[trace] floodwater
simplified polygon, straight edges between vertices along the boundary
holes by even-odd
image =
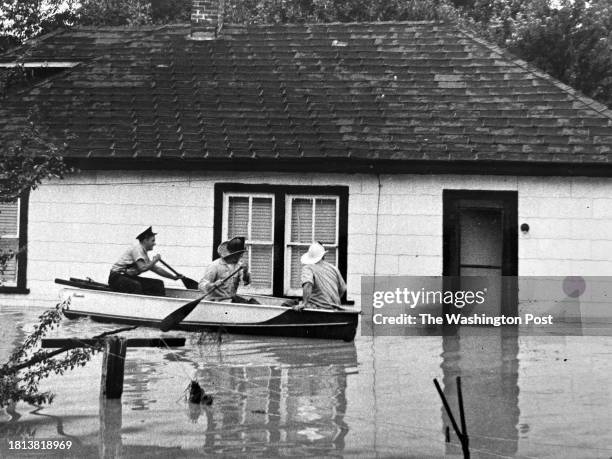
[[[53,403],[41,409],[22,403],[0,412],[0,457],[26,457],[22,451],[10,450],[8,441],[27,439],[71,440],[71,450],[57,451],[57,457],[199,457],[209,455],[232,457],[462,457],[458,441],[450,426],[450,442],[445,441],[445,427],[450,424],[432,381],[436,377],[458,419],[456,377],[461,375],[466,421],[472,457],[612,458],[612,338],[604,336],[520,336],[502,331],[484,336],[446,337],[357,337],[354,343],[282,338],[224,336],[170,333],[187,337],[186,347],[170,349],[129,348],[126,356],[124,390],[121,401],[99,401],[101,358],[100,354],[84,367],[46,380],[40,388],[57,394]],[[4,361],[15,344],[22,341],[41,309],[0,308],[0,361]],[[65,321],[52,336],[87,337],[116,327],[83,320]],[[189,404],[183,396],[192,377],[215,399],[210,406]],[[135,337],[159,336],[159,331],[143,328],[127,333]],[[30,457],[51,457],[50,453],[32,453]]]

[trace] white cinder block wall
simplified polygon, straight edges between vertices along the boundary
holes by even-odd
[[[106,282],[109,267],[143,228],[152,225],[159,234],[157,249],[169,263],[192,278],[199,279],[212,254],[214,183],[226,182],[298,185],[345,185],[349,187],[348,281],[350,298],[359,303],[360,275],[441,275],[442,268],[442,190],[447,189],[519,191],[519,223],[529,223],[529,234],[519,233],[519,272],[520,276],[612,275],[612,265],[609,261],[612,247],[612,180],[604,178],[517,177],[513,176],[393,175],[375,175],[353,174],[329,174],[206,172],[99,171],[82,173],[61,181],[48,182],[32,193],[30,198],[28,276],[29,295],[0,295],[1,303],[47,306],[56,300],[58,288],[53,282],[53,278],[87,277]]]

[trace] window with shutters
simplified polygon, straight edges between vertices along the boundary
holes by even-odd
[[[216,184],[215,189],[215,208],[214,249],[213,258],[217,258],[216,248],[221,241],[237,236],[245,236],[248,249],[247,259],[251,273],[251,287],[240,287],[242,292],[264,293],[279,296],[301,296],[301,257],[313,241],[321,242],[327,251],[325,260],[337,266],[346,278],[346,259],[348,204],[348,187],[338,186],[288,186],[270,185]]]
[[[17,288],[25,288],[25,244],[26,232],[24,215],[27,215],[27,196],[12,203],[0,203],[0,291],[9,292],[17,292]],[[25,209],[26,214],[22,215]]]
[[[286,232],[285,236],[286,244],[285,294],[290,295],[302,295],[301,276],[301,256],[306,253],[310,244],[314,241],[321,243],[327,251],[325,260],[337,266],[338,234],[338,197],[330,196],[316,196],[288,195],[286,201]]]
[[[245,236],[247,249],[246,255],[251,275],[251,284],[246,290],[258,293],[272,294],[272,275],[274,267],[273,253],[274,203],[274,195],[265,194],[227,193],[225,197],[224,210],[225,219],[224,220],[223,239],[227,240],[237,236]]]

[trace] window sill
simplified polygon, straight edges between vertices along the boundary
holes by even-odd
[[[27,288],[10,286],[0,286],[0,294],[29,294],[30,292],[31,291]]]

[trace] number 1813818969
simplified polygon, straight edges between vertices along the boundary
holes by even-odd
[[[41,439],[37,440],[29,439],[27,440],[7,440],[9,450],[26,450],[30,451],[35,450],[70,450],[73,442],[69,440],[63,440]]]

